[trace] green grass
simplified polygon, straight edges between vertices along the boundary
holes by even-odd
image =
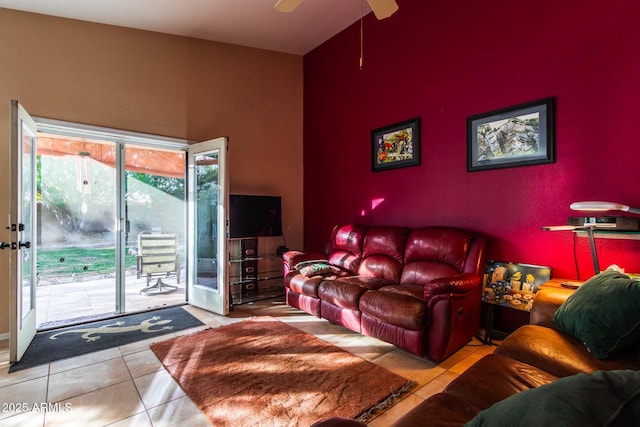
[[[60,276],[87,273],[101,274],[113,272],[115,264],[115,250],[113,247],[109,248],[92,248],[66,247],[66,248],[50,250],[46,249],[39,249],[37,252],[37,266],[38,272],[41,277],[54,276]],[[126,251],[125,262],[127,268],[136,266],[136,256],[131,254]]]

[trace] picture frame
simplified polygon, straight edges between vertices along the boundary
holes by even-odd
[[[552,275],[552,271],[551,267],[545,266],[519,263],[496,261],[492,260],[487,263],[483,281],[482,301],[489,304],[498,305],[524,311],[530,311],[536,294],[540,286],[551,279]]]
[[[551,97],[473,116],[467,118],[467,168],[468,172],[511,167],[555,163],[555,98]]]
[[[372,170],[374,172],[405,167],[420,165],[420,118],[416,117],[411,119],[388,126],[375,129],[371,132]]]

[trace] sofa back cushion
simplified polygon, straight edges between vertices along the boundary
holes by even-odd
[[[357,271],[362,258],[364,238],[368,227],[366,226],[354,224],[347,224],[349,225],[337,226],[334,227],[327,249],[328,261],[332,264],[347,270],[355,274]]]
[[[382,278],[399,284],[403,266],[404,249],[410,229],[405,227],[379,226],[369,228],[365,236],[362,260],[358,269],[358,274],[364,276]]]
[[[423,284],[437,278],[453,276],[465,272],[465,267],[474,235],[470,232],[458,228],[433,226],[433,227],[414,228],[408,238],[404,255],[404,266],[401,279],[401,284]]]

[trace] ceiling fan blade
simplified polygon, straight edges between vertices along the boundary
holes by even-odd
[[[298,6],[302,1],[303,0],[278,0],[274,7],[277,10],[281,12],[291,12],[297,8]]]
[[[390,16],[398,10],[398,6],[395,0],[367,0],[370,6],[378,20],[384,19]]]

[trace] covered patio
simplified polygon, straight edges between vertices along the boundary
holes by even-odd
[[[114,316],[115,296],[115,278],[96,278],[92,280],[72,281],[67,281],[63,283],[43,283],[38,285],[36,296],[36,313],[38,329],[47,329],[68,324],[76,323]],[[176,284],[175,275],[163,280],[165,283],[178,286],[177,291],[165,294],[151,295],[140,294],[140,290],[146,288],[146,277],[137,278],[134,270],[126,274],[125,302],[128,313],[180,304],[185,302],[185,289],[184,280],[180,279],[180,284]]]

